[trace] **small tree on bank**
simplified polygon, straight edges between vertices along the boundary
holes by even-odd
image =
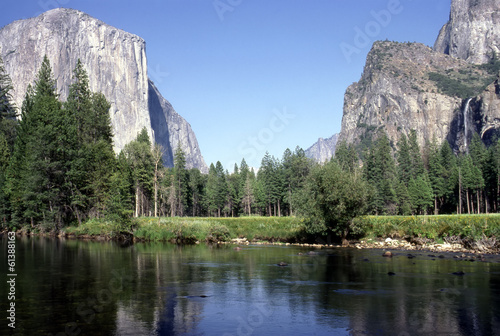
[[[362,175],[358,170],[353,171],[343,170],[335,160],[322,166],[318,166],[314,167],[306,182],[303,194],[303,199],[301,212],[306,218],[307,231],[312,234],[316,234],[320,233],[324,234],[333,233],[345,240],[351,229],[352,219],[359,215],[363,215],[369,203],[371,192],[367,183],[363,180]]]

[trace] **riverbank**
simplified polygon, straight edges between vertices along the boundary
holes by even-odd
[[[200,218],[142,217],[119,223],[103,219],[92,219],[79,226],[66,227],[57,233],[42,233],[25,229],[18,233],[23,234],[55,235],[68,238],[104,240],[141,241],[162,241],[179,244],[193,244],[202,242],[224,244],[244,244],[269,243],[298,245],[316,247],[338,247],[341,241],[330,240],[326,237],[315,237],[307,234],[304,219],[293,217],[272,217]],[[365,216],[354,219],[351,229],[353,234],[344,245],[359,249],[381,249],[418,250],[439,252],[500,253],[500,242],[496,239],[500,234],[500,215],[495,214],[479,215],[402,216]]]
[[[500,214],[480,214],[478,215],[443,215],[421,216],[364,216],[353,219],[353,230],[359,232],[362,238],[356,246],[363,248],[387,246],[392,247],[401,247],[405,249],[425,249],[433,251],[438,251],[442,250],[460,252],[464,251],[491,252],[498,252],[500,248],[500,241],[496,241],[500,234]]]
[[[305,224],[302,219],[295,217],[255,217],[218,218],[212,217],[203,218],[189,217],[164,217],[160,218],[150,217],[133,218],[130,223],[120,224],[104,220],[91,220],[79,226],[67,227],[62,230],[61,234],[68,237],[86,238],[99,237],[106,239],[132,239],[136,241],[162,241],[185,244],[192,244],[197,242],[220,243],[229,242],[233,239],[244,238],[250,241],[291,242],[304,241]]]

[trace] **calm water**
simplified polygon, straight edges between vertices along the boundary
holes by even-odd
[[[406,252],[397,252],[394,258],[383,258],[380,250],[331,249],[318,251],[318,255],[306,255],[310,248],[248,246],[237,252],[232,246],[217,247],[204,245],[180,247],[168,244],[147,243],[124,247],[114,243],[68,241],[40,238],[17,238],[16,332],[21,335],[299,335],[491,335],[500,334],[500,263],[490,256],[489,262],[458,261],[450,254],[443,259],[431,257],[426,253],[415,253],[417,258],[409,259]],[[4,315],[0,329],[0,335],[16,334],[6,325],[7,287],[2,280],[0,308]],[[3,277],[7,278],[7,265],[4,257],[0,269]],[[6,241],[3,237],[2,248],[5,257]],[[281,261],[290,264],[284,267],[276,266]],[[463,276],[452,275],[457,271],[466,272]]]

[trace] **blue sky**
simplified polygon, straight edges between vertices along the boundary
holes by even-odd
[[[432,46],[442,25],[448,20],[451,0],[205,0],[153,0],[149,1],[105,0],[18,0],[1,3],[0,8],[0,27],[16,20],[35,16],[44,11],[57,7],[63,7],[81,10],[111,25],[140,36],[146,41],[149,75],[163,95],[192,126],[207,164],[219,161],[229,170],[244,157],[251,166],[258,167],[265,151],[280,158],[286,148],[294,149],[297,145],[306,149],[321,137],[327,138],[340,131],[344,93],[348,85],[359,80],[368,51],[375,40],[385,40],[419,42]]]

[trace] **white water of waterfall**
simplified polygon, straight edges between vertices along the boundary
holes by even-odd
[[[469,98],[466,103],[464,107],[463,114],[464,134],[464,144],[466,152],[468,152],[468,144],[467,140],[468,128],[468,121],[469,117],[468,116],[470,107],[470,103],[472,99],[473,98]]]

